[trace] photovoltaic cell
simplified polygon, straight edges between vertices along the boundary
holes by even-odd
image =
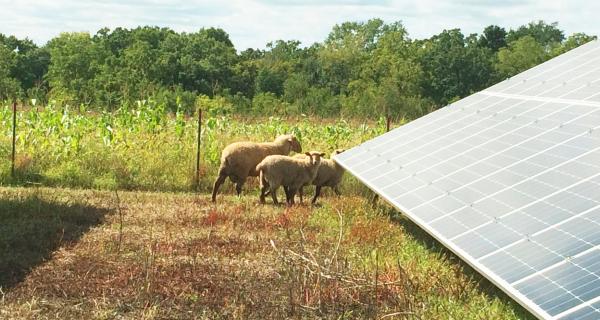
[[[600,42],[593,41],[547,62],[420,118],[336,156],[339,163],[537,316],[544,319],[600,319]]]

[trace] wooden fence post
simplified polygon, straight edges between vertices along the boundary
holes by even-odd
[[[13,117],[12,138],[12,156],[11,158],[12,162],[11,171],[11,175],[14,179],[15,175],[15,170],[16,150],[16,117],[17,103],[13,101]]]
[[[197,140],[197,144],[196,165],[196,186],[198,189],[200,178],[200,166],[201,146],[201,134],[202,114],[202,110],[200,107],[198,110],[198,123]]]
[[[388,114],[386,117],[386,132],[389,132],[390,131],[391,123],[391,116]]]

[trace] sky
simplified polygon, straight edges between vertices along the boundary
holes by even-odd
[[[218,1],[198,0],[111,0],[101,1],[79,0],[0,0],[0,10],[2,17],[0,24],[0,33],[22,38],[26,37],[41,45],[61,32],[72,31],[86,31],[93,34],[102,27],[114,28],[119,26],[131,28],[142,25],[169,27],[177,31],[193,32],[205,27],[218,27],[225,30],[238,50],[249,48],[264,48],[268,42],[280,39],[287,40],[300,40],[304,46],[323,41],[333,26],[346,21],[365,21],[372,18],[380,18],[387,22],[401,21],[408,31],[411,38],[427,38],[446,29],[460,28],[465,34],[480,33],[487,25],[494,24],[507,28],[514,28],[532,21],[541,19],[547,22],[559,22],[559,27],[568,35],[578,31],[593,35],[600,35],[600,21],[597,16],[600,11],[600,1],[594,0],[368,0],[227,0]]]

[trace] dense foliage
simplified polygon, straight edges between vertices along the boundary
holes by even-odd
[[[365,116],[376,117],[389,113],[412,118],[486,87],[586,42],[593,38],[580,33],[567,38],[555,23],[535,22],[508,31],[498,26],[487,26],[481,34],[464,35],[459,29],[446,30],[428,39],[413,40],[400,22],[387,24],[378,18],[364,22],[347,22],[334,26],[329,35],[323,42],[304,47],[297,41],[278,40],[268,44],[265,50],[249,49],[238,52],[224,30],[214,28],[202,29],[193,33],[178,33],[168,28],[150,27],[101,29],[94,36],[87,33],[63,33],[40,47],[29,40],[0,35],[0,99],[35,99],[40,102],[54,101],[58,105],[83,105],[99,110],[113,110],[125,105],[134,107],[137,100],[153,100],[167,110],[191,112],[199,99],[210,102],[214,112],[265,115],[296,114]]]

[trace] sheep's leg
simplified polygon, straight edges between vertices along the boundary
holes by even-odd
[[[290,190],[289,186],[283,186],[284,191],[286,196],[286,203],[289,203],[290,195]]]
[[[278,205],[279,203],[277,199],[276,192],[278,187],[271,186],[270,189],[271,196],[275,205]]]
[[[287,186],[283,186],[283,188],[286,193],[286,196],[288,191],[287,187],[288,188]],[[270,194],[270,192],[268,189],[265,195],[266,196]]]
[[[236,182],[236,188],[237,196],[240,197],[241,197],[242,189],[242,187],[246,181],[246,177],[240,177]]]
[[[265,202],[265,198],[269,185],[267,181],[265,180],[264,176],[264,172],[261,170],[259,173],[259,179],[260,193],[259,200],[261,204],[264,204]]]
[[[291,193],[291,188],[286,186],[285,188],[286,196],[286,203],[288,203],[289,204],[291,200],[293,200],[295,195]]]
[[[265,199],[265,198],[269,191],[268,191],[270,187],[269,186],[268,184],[264,184],[261,186],[260,195],[260,203],[263,204],[266,202]]]
[[[212,197],[212,202],[216,202],[216,197],[218,190],[222,184],[223,184],[227,177],[227,175],[221,172],[219,172],[219,175],[215,181],[213,186]]]
[[[286,195],[287,198],[287,196],[289,191],[289,187],[287,186],[283,186],[284,191]]]
[[[297,192],[298,188],[295,188],[289,187],[288,203],[288,205],[293,205],[295,202],[294,197],[295,199],[295,195]]]
[[[298,193],[299,193],[300,204],[304,203],[303,202],[303,187],[302,185],[299,189]]]
[[[315,194],[312,200],[312,204],[315,204],[317,199],[320,194],[322,186],[316,186],[315,193]]]

